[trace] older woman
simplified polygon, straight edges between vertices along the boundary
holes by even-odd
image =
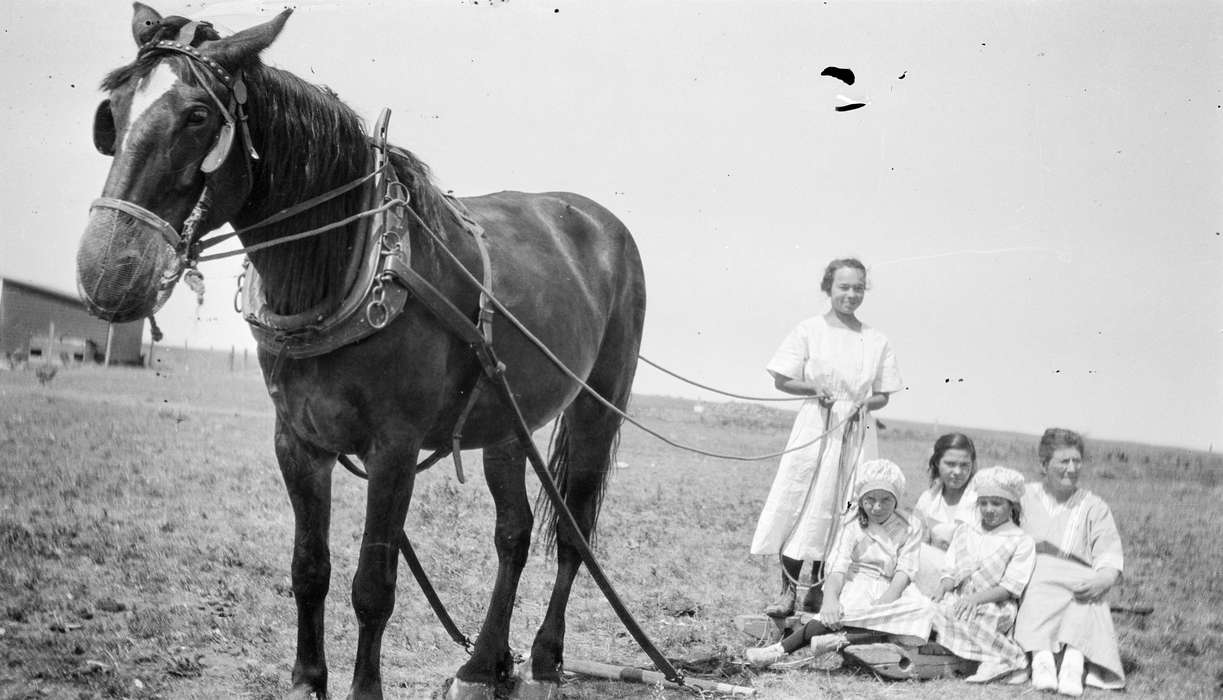
[[[1078,486],[1085,452],[1083,438],[1073,431],[1052,427],[1043,434],[1039,446],[1042,480],[1028,485],[1022,503],[1024,529],[1036,539],[1038,555],[1035,570],[1018,611],[1014,635],[1016,642],[1031,655],[1032,684],[1039,690],[1055,690],[1069,696],[1082,695],[1084,682],[1095,687],[1114,689],[1124,687],[1124,675],[1106,594],[1119,582],[1123,569],[1122,545],[1112,513],[1104,500]]]
[[[929,462],[931,486],[920,495],[914,507],[914,513],[923,530],[923,544],[921,550],[921,563],[915,583],[923,593],[933,597],[937,589],[946,551],[954,533],[963,524],[976,522],[976,504],[977,496],[972,483],[976,470],[976,450],[971,438],[959,432],[941,435],[935,442]]]
[[[887,406],[889,394],[904,388],[887,337],[858,319],[856,313],[864,299],[867,286],[866,268],[859,260],[849,258],[832,260],[825,268],[820,288],[830,298],[830,310],[800,322],[789,334],[766,367],[780,391],[810,398],[800,406],[786,449],[797,448],[783,456],[754,533],[750,553],[780,556],[782,593],[764,612],[776,618],[794,613],[796,586],[804,560],[813,561],[816,572],[831,546],[835,528],[847,506],[856,465],[876,457],[876,424],[869,412]]]

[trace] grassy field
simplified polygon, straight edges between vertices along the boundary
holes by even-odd
[[[0,697],[273,698],[286,691],[293,658],[295,619],[288,577],[293,520],[271,449],[272,410],[256,370],[229,372],[225,358],[188,358],[164,352],[157,370],[64,369],[45,387],[28,371],[0,372]],[[747,553],[747,543],[777,463],[732,463],[680,452],[627,426],[601,521],[597,551],[619,592],[663,652],[674,658],[739,661],[744,641],[731,625],[733,615],[757,610],[774,591],[775,564]],[[1113,600],[1154,605],[1150,616],[1114,613],[1132,697],[1217,697],[1223,690],[1223,547],[1213,535],[1221,510],[1223,462],[1217,455],[1123,443],[1089,442],[1092,459],[1084,482],[1113,506],[1126,545],[1126,578]],[[459,485],[447,460],[421,476],[406,529],[458,623],[475,633],[496,564],[491,542],[492,504],[480,477],[477,452],[466,459],[469,484]],[[390,697],[430,697],[465,658],[439,626],[405,567],[401,567],[398,603],[383,645],[386,688]],[[717,451],[756,455],[783,447],[790,416],[746,405],[715,405],[698,415],[687,400],[637,397],[632,412],[671,438]],[[846,670],[755,674],[739,670],[729,681],[756,687],[760,697],[929,698],[1037,695],[1028,687],[973,687],[955,680],[889,684]],[[350,677],[357,632],[348,593],[362,527],[363,483],[337,469],[332,537],[333,575],[327,622],[332,693],[342,697]],[[568,657],[649,667],[589,578],[581,575],[569,610]],[[936,428],[887,420],[880,452],[906,467],[910,504],[925,483],[924,465]],[[512,646],[525,652],[543,613],[554,567],[537,547],[525,572],[516,607]],[[1035,475],[1035,437],[973,430],[984,466],[1001,463]],[[575,678],[565,686],[567,697],[688,697],[684,692]]]

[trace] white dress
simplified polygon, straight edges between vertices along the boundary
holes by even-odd
[[[843,611],[841,623],[847,627],[863,628],[924,641],[929,637],[934,615],[934,604],[913,585],[907,585],[898,599],[890,603],[879,604],[874,602],[887,591],[896,575],[902,573],[912,579],[916,573],[921,534],[919,529],[897,513],[881,524],[870,523],[863,528],[855,515],[850,515],[836,542],[828,561],[828,573],[844,575],[844,583],[839,598]],[[804,614],[799,617],[804,623],[817,616]]]
[[[924,532],[928,533],[929,543],[922,543],[919,571],[915,582],[921,591],[931,597],[937,591],[948,547],[955,533],[963,524],[978,522],[979,518],[976,512],[976,494],[973,483],[969,481],[957,505],[949,506],[943,499],[941,482],[937,482],[920,495],[913,510],[914,517],[921,522]]]
[[[783,455],[755,531],[751,547],[752,554],[785,556],[796,560],[823,560],[834,525],[846,508],[853,471],[859,463],[877,457],[875,420],[867,413],[861,426],[847,437],[844,425],[803,449]],[[791,378],[812,382],[836,400],[829,412],[814,398],[802,402],[786,448],[808,443],[851,415],[855,406],[875,393],[892,393],[904,388],[896,362],[885,335],[863,323],[860,333],[831,324],[822,315],[804,320],[787,335],[766,369]],[[843,447],[847,457],[842,460]]]

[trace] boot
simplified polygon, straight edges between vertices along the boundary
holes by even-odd
[[[818,586],[813,585],[808,588],[802,602],[801,610],[804,612],[818,613],[821,609],[823,598],[822,589]]]
[[[749,664],[754,668],[761,670],[766,669],[787,656],[787,654],[781,644],[778,643],[764,647],[753,647],[745,650],[745,657]]]
[[[795,613],[796,592],[794,586],[786,586],[778,598],[764,608],[765,615],[775,618],[786,618]]]

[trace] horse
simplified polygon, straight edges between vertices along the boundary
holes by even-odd
[[[93,314],[114,322],[152,316],[184,271],[186,251],[196,251],[204,233],[232,224],[272,318],[293,318],[341,306],[363,252],[361,220],[349,221],[369,199],[366,186],[344,188],[378,170],[363,121],[331,91],[261,62],[260,53],[277,39],[292,11],[224,38],[209,25],[135,4],[131,27],[139,54],[106,76],[94,126],[95,147],[114,159],[77,250],[78,289]],[[274,450],[296,518],[291,573],[297,616],[297,640],[291,696],[326,698],[329,690],[323,628],[330,573],[329,532],[332,471],[338,459],[356,454],[368,473],[364,532],[351,594],[359,631],[349,698],[382,698],[380,658],[383,632],[394,607],[398,546],[423,450],[446,448],[459,415],[466,419],[462,446],[483,448],[483,472],[495,504],[497,569],[488,607],[470,657],[455,673],[451,696],[492,697],[515,673],[508,637],[512,605],[536,524],[525,484],[525,447],[514,439],[514,421],[493,393],[471,388],[482,365],[469,343],[411,295],[398,315],[370,318],[366,334],[312,355],[295,354],[290,346],[260,343],[258,359],[275,411]],[[580,564],[577,537],[592,537],[614,455],[616,441],[634,377],[645,312],[645,282],[639,253],[627,226],[594,201],[572,193],[501,192],[449,201],[432,182],[429,168],[406,148],[387,147],[385,168],[405,194],[402,247],[413,272],[470,319],[481,313],[481,290],[463,271],[484,271],[503,309],[513,315],[598,396],[585,392],[501,313],[487,326],[525,422],[533,430],[559,419],[549,463],[580,532],[556,526],[556,514],[541,515],[540,530],[555,543],[557,570],[546,614],[534,638],[526,670],[548,696],[559,692],[567,601]],[[488,255],[482,254],[465,216],[483,229]],[[303,230],[346,221],[323,234],[295,238]]]

